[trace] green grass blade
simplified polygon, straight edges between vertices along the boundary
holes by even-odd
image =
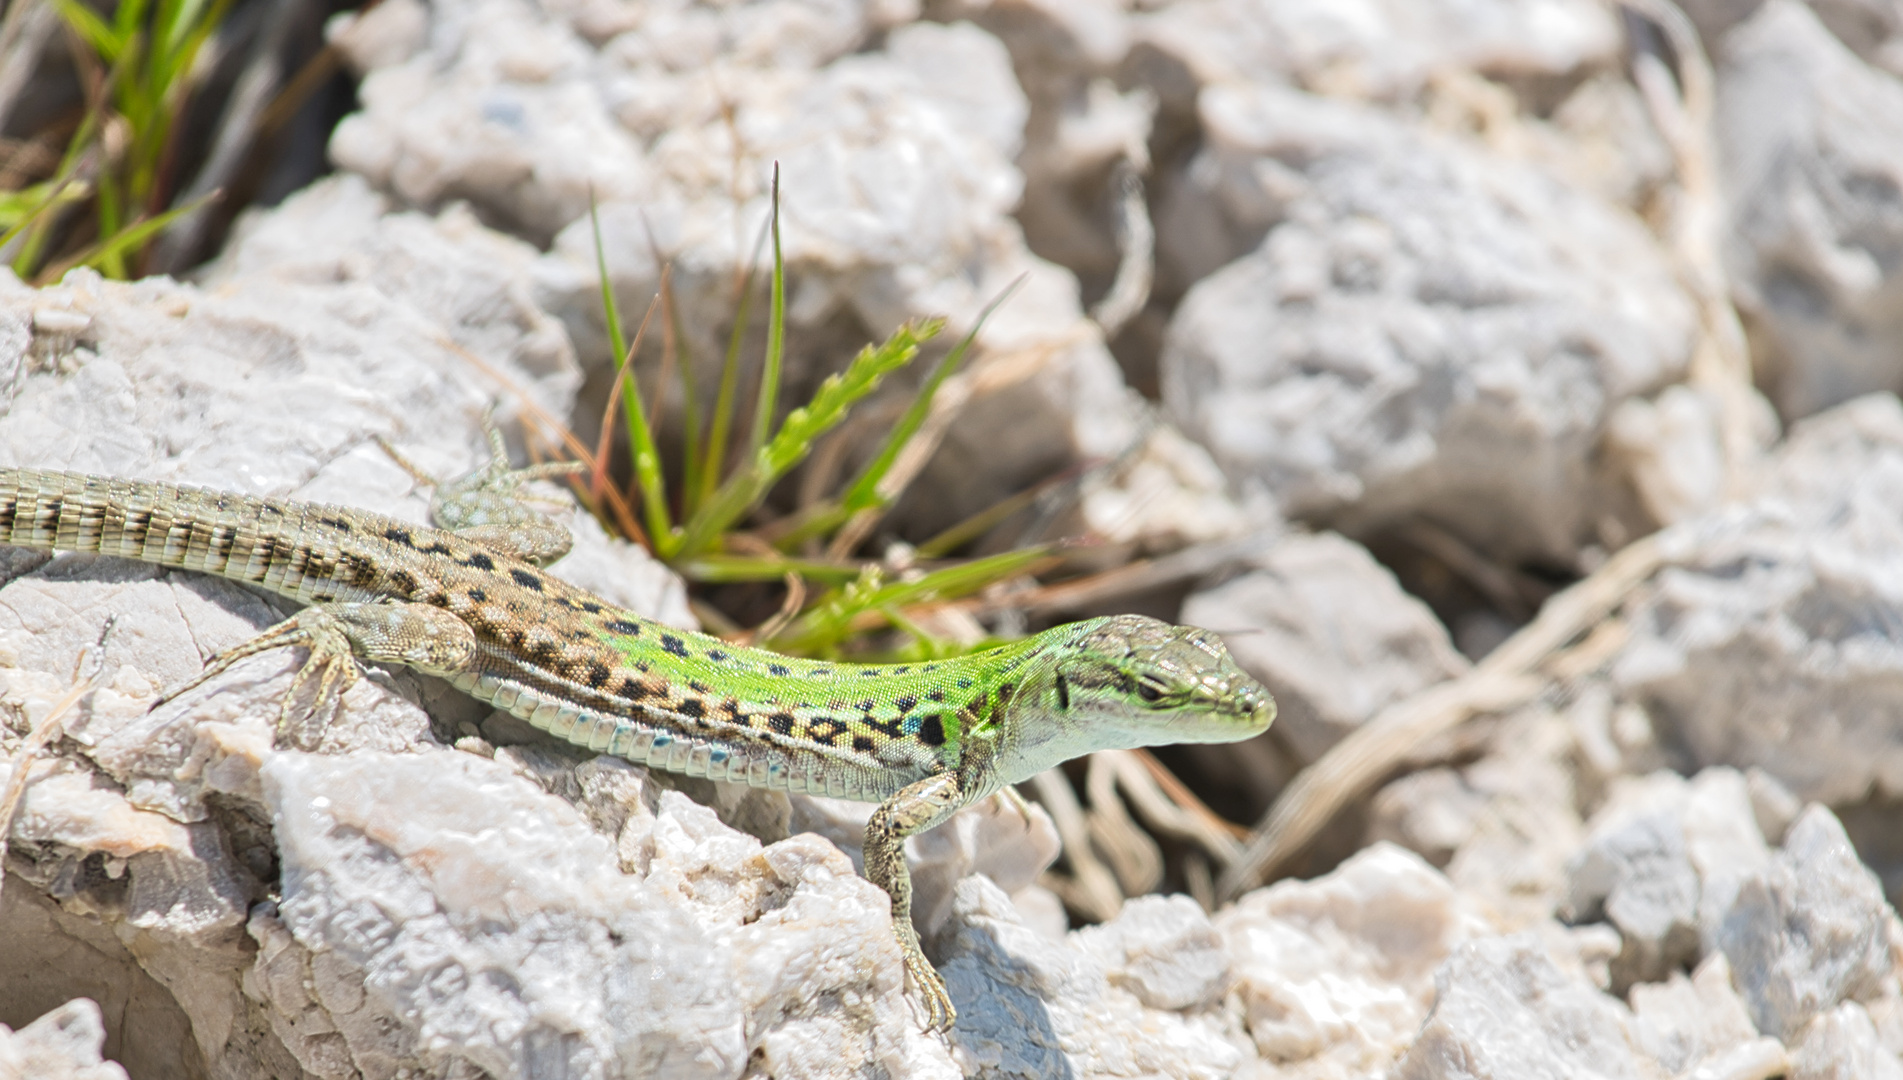
[[[36,280],[41,284],[57,281],[67,270],[80,265],[94,266],[102,269],[118,259],[120,266],[125,252],[144,243],[168,226],[173,220],[202,206],[217,196],[218,192],[212,192],[189,203],[152,217],[136,221],[107,238],[43,270]]]
[[[671,554],[669,547],[676,539],[666,503],[665,481],[660,456],[647,418],[633,365],[632,347],[627,343],[607,267],[596,205],[591,198],[590,213],[604,317],[611,343],[615,350],[617,374],[622,388],[622,411],[627,430],[632,464],[636,482],[640,487],[647,529],[658,553],[664,558]]]
[[[790,571],[808,579],[832,585],[843,585],[858,577],[862,570],[858,563],[844,564],[818,560],[789,559],[709,553],[675,563],[673,568],[684,577],[692,581],[712,584],[754,582],[779,582]]]
[[[590,214],[598,276],[598,283],[604,315],[605,328],[608,335],[613,356],[618,364],[627,351],[627,343],[616,299],[613,295],[600,228],[596,201],[591,193]]]
[[[804,508],[791,518],[775,522],[773,528],[764,531],[772,543],[781,550],[791,550],[807,539],[828,534],[846,522],[852,514],[840,502],[828,499]]]
[[[43,182],[17,192],[6,193],[0,211],[0,248],[4,248],[23,232],[33,227],[46,215],[60,206],[85,198],[89,193],[84,186],[67,176]],[[16,267],[16,272],[23,278],[31,277]]]
[[[205,0],[161,0],[158,16],[158,29],[162,32],[156,36],[157,52],[167,69],[165,82],[168,86],[178,69],[171,61],[190,50],[188,40],[207,23],[217,20],[203,18],[209,14]]]
[[[129,35],[123,35],[110,26],[88,7],[76,0],[51,0],[53,7],[70,28],[109,65],[116,63]],[[133,6],[138,0],[123,0],[122,7]]]
[[[900,454],[928,417],[934,396],[947,378],[959,367],[986,321],[1022,284],[1023,278],[1019,278],[983,310],[971,329],[935,367],[904,414],[888,435],[878,454],[867,464],[841,500],[847,513],[884,506],[889,498],[878,489]]]
[[[1011,516],[1029,507],[1049,490],[1050,483],[1042,483],[1009,496],[949,527],[918,545],[915,552],[922,558],[943,557],[965,544],[980,537]]]
[[[149,6],[149,0],[123,0],[115,6],[113,21],[113,30],[117,37],[123,42],[142,29]]]
[[[843,372],[827,377],[806,406],[790,412],[773,438],[717,490],[688,523],[678,553],[690,557],[708,549],[713,540],[736,523],[760,501],[775,482],[809,453],[815,441],[842,421],[852,406],[875,390],[884,376],[908,364],[917,354],[918,346],[942,328],[942,320],[929,320],[923,323],[902,325],[882,346],[864,348]]]
[[[701,451],[701,417],[692,351],[682,330],[684,325],[680,312],[678,295],[672,284],[671,267],[663,269],[662,281],[664,348],[671,349],[681,383],[683,432],[681,449],[683,505],[681,511],[683,518],[691,517],[701,486],[700,469],[704,463]]]
[[[702,487],[694,501],[694,513],[712,499],[722,478],[725,457],[737,408],[738,378],[741,350],[750,321],[753,285],[759,260],[769,235],[771,216],[761,229],[737,298],[735,323],[731,331],[719,388],[711,419],[704,462],[701,469]]]
[[[772,181],[771,224],[773,255],[767,344],[749,447],[751,452],[758,453],[766,444],[776,410],[784,357],[785,280],[781,233],[779,193],[779,168],[776,162]]]
[[[826,598],[770,643],[772,648],[804,655],[817,655],[836,648],[840,642],[861,628],[857,625],[863,617],[874,616],[881,622],[887,618],[882,609],[956,599],[1022,573],[1051,557],[1048,548],[1031,548],[974,560],[932,571],[913,581],[882,583],[864,578]]]

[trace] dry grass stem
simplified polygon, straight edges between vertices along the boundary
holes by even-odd
[[[1071,873],[1066,875],[1048,871],[1040,878],[1040,883],[1051,889],[1073,911],[1090,921],[1109,921],[1120,911],[1125,898],[1112,873],[1092,852],[1088,821],[1068,780],[1059,770],[1045,770],[1030,781],[1040,803],[1050,815],[1058,831]]]
[[[1422,743],[1444,734],[1475,714],[1510,709],[1534,698],[1546,684],[1539,671],[1551,656],[1602,621],[1663,564],[1664,546],[1656,533],[1622,549],[1592,574],[1551,598],[1536,617],[1463,676],[1438,684],[1391,705],[1299,774],[1271,807],[1239,861],[1222,875],[1217,896],[1226,901],[1269,880],[1290,858],[1301,851],[1341,809],[1373,787],[1409,758]]]
[[[10,772],[4,789],[0,791],[0,887],[4,886],[5,864],[13,823],[24,794],[32,767],[38,755],[62,733],[64,719],[97,684],[99,676],[98,670],[83,677],[78,674],[91,667],[103,651],[98,645],[82,651],[77,663],[74,683],[30,731],[10,763]],[[110,632],[110,622],[105,631]]]

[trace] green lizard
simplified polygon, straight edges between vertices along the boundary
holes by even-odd
[[[652,767],[759,787],[877,802],[864,836],[865,875],[889,895],[904,967],[924,1000],[928,1028],[949,1028],[956,1012],[913,927],[903,841],[978,800],[1073,757],[1101,749],[1244,739],[1267,729],[1275,703],[1210,633],[1134,615],[1067,624],[989,651],[931,663],[861,665],[798,659],[676,629],[607,603],[540,570],[569,548],[566,530],[517,501],[519,484],[570,466],[510,470],[499,435],[490,432],[495,457],[485,469],[438,489],[430,511],[441,529],[420,527],[364,511],[73,473],[0,468],[0,542],[47,550],[93,552],[224,576],[308,605],[256,638],[211,660],[198,678],[166,696],[175,697],[261,651],[294,645],[310,650],[282,704],[280,732],[302,685],[317,679],[313,711],[328,709],[357,674],[355,660],[400,664],[434,676],[573,744]]]

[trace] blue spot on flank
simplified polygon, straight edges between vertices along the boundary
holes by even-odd
[[[655,737],[651,746],[658,748],[670,745],[673,740],[672,736],[664,733],[658,733]]]
[[[710,755],[710,760],[715,763],[725,763],[729,757],[729,751],[719,748],[714,748]]]

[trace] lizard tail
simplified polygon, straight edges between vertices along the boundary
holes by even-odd
[[[264,499],[160,483],[120,480],[75,473],[0,467],[0,543],[37,549],[97,553],[253,581],[246,564],[270,545],[257,542],[277,531],[264,525],[275,509]]]

